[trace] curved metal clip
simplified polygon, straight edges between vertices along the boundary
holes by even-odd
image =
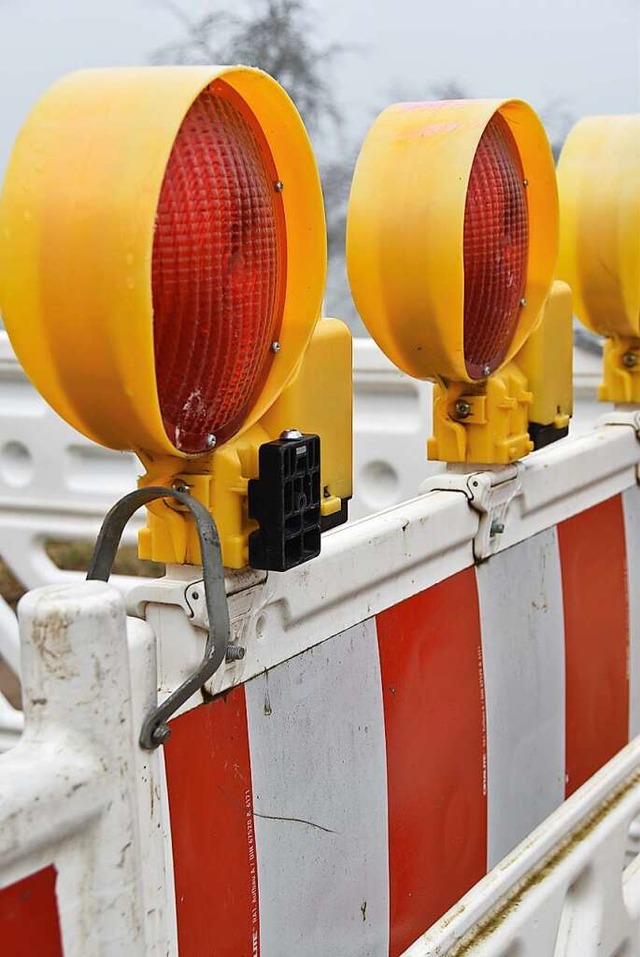
[[[184,492],[167,487],[151,486],[137,490],[123,497],[106,515],[99,533],[86,578],[108,581],[125,526],[136,511],[144,505],[161,498],[173,498],[189,510],[195,521],[201,550],[205,596],[209,622],[209,629],[203,659],[197,670],[145,717],[138,742],[143,749],[152,750],[165,742],[171,733],[167,721],[183,703],[203,686],[217,670],[226,658],[230,636],[230,624],[220,541],[216,525],[209,511],[199,502]]]

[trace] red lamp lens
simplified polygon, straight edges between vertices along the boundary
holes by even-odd
[[[466,199],[464,225],[464,349],[466,370],[471,378],[481,378],[498,368],[504,358],[516,330],[526,281],[529,236],[527,203],[521,165],[515,140],[506,122],[499,114],[494,114],[482,135],[473,161]]]
[[[270,151],[251,113],[235,92],[219,80],[197,97],[184,119],[174,143],[161,188],[153,246],[152,275],[154,347],[158,395],[166,434],[177,449],[190,453],[201,452],[228,439],[237,431],[260,391],[274,356],[271,346],[277,338],[282,313],[282,289],[285,270],[285,229],[281,198],[273,186],[277,178]]]

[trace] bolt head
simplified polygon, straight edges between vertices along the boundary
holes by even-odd
[[[483,368],[482,373],[483,371],[483,376],[487,377],[491,374],[491,370],[490,365],[486,364]]]
[[[303,437],[302,433],[297,429],[289,429],[283,431],[280,435],[280,439],[287,441],[287,440],[292,441],[302,439]]]
[[[277,341],[273,341],[271,345],[271,351],[276,354],[280,352],[281,348],[281,344]]]
[[[519,300],[519,304],[521,307],[525,307],[527,303],[527,299],[523,297]]]
[[[152,737],[153,744],[156,746],[161,746],[167,741],[171,734],[171,729],[165,724],[160,724],[153,730]]]
[[[632,368],[636,366],[638,362],[638,354],[634,352],[627,352],[622,355],[622,361],[623,365],[627,368]]]
[[[284,184],[281,180],[277,180],[274,184],[274,188],[276,192],[282,192],[284,188]]]
[[[215,435],[212,433],[207,436],[206,443],[206,447],[209,449],[213,449],[216,445],[217,440]]]
[[[244,647],[236,645],[228,645],[226,653],[226,661],[229,662],[241,660],[245,657],[246,650]]]
[[[472,410],[470,403],[464,400],[458,400],[455,404],[455,413],[458,418],[466,418],[470,415]]]

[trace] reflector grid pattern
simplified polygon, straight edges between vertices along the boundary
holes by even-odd
[[[529,234],[527,201],[518,151],[514,138],[506,122],[499,114],[495,114],[487,126],[478,145],[472,166],[466,199],[464,225],[464,350],[467,373],[473,378],[480,378],[500,367],[515,333],[526,284]]]
[[[280,203],[269,162],[247,118],[219,89],[210,88],[201,93],[189,110],[176,137],[161,188],[153,246],[152,285],[154,319],[154,348],[158,394],[165,429],[171,442],[183,452],[199,452],[226,440],[239,428],[263,384],[274,354],[270,348],[279,328],[279,251],[284,245],[284,222],[275,205]]]

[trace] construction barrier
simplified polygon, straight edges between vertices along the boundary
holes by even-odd
[[[32,593],[23,614],[27,730],[19,746],[0,759],[12,817],[26,833],[39,821],[50,837],[37,843],[20,839],[19,868],[3,857],[0,928],[5,935],[18,880],[40,881],[33,906],[56,915],[67,954],[84,953],[66,888],[77,879],[77,857],[66,852],[64,834],[80,830],[52,816],[64,745],[54,746],[50,763],[36,757],[39,739],[84,726],[89,737],[117,714],[125,729],[112,743],[131,752],[127,785],[110,777],[123,802],[134,778],[142,854],[138,877],[156,903],[144,902],[145,953],[172,953],[174,934],[181,955],[201,953],[205,942],[221,954],[346,953],[400,954],[638,733],[640,656],[638,574],[640,515],[638,421],[628,413],[572,442],[559,443],[519,464],[485,472],[431,478],[422,496],[327,535],[322,557],[281,577],[248,570],[229,576],[228,585],[233,642],[246,648],[245,658],[222,665],[202,696],[193,696],[171,722],[172,734],[164,748],[150,753],[135,748],[136,730],[155,693],[154,636],[161,698],[176,687],[200,659],[206,623],[201,580],[193,580],[193,570],[169,568],[166,579],[140,581],[126,596],[130,614],[146,617],[147,626],[131,619],[130,682],[106,661],[116,646],[92,612],[81,612],[84,589],[90,606],[105,589],[112,618],[120,599],[106,586],[78,585]],[[61,802],[68,820],[85,819],[80,805]],[[92,719],[67,704],[87,700]],[[70,675],[96,689],[74,692]],[[78,640],[64,636],[79,615]],[[41,764],[37,782],[26,769]],[[118,954],[117,943],[98,952]],[[104,880],[94,860],[94,880]]]

